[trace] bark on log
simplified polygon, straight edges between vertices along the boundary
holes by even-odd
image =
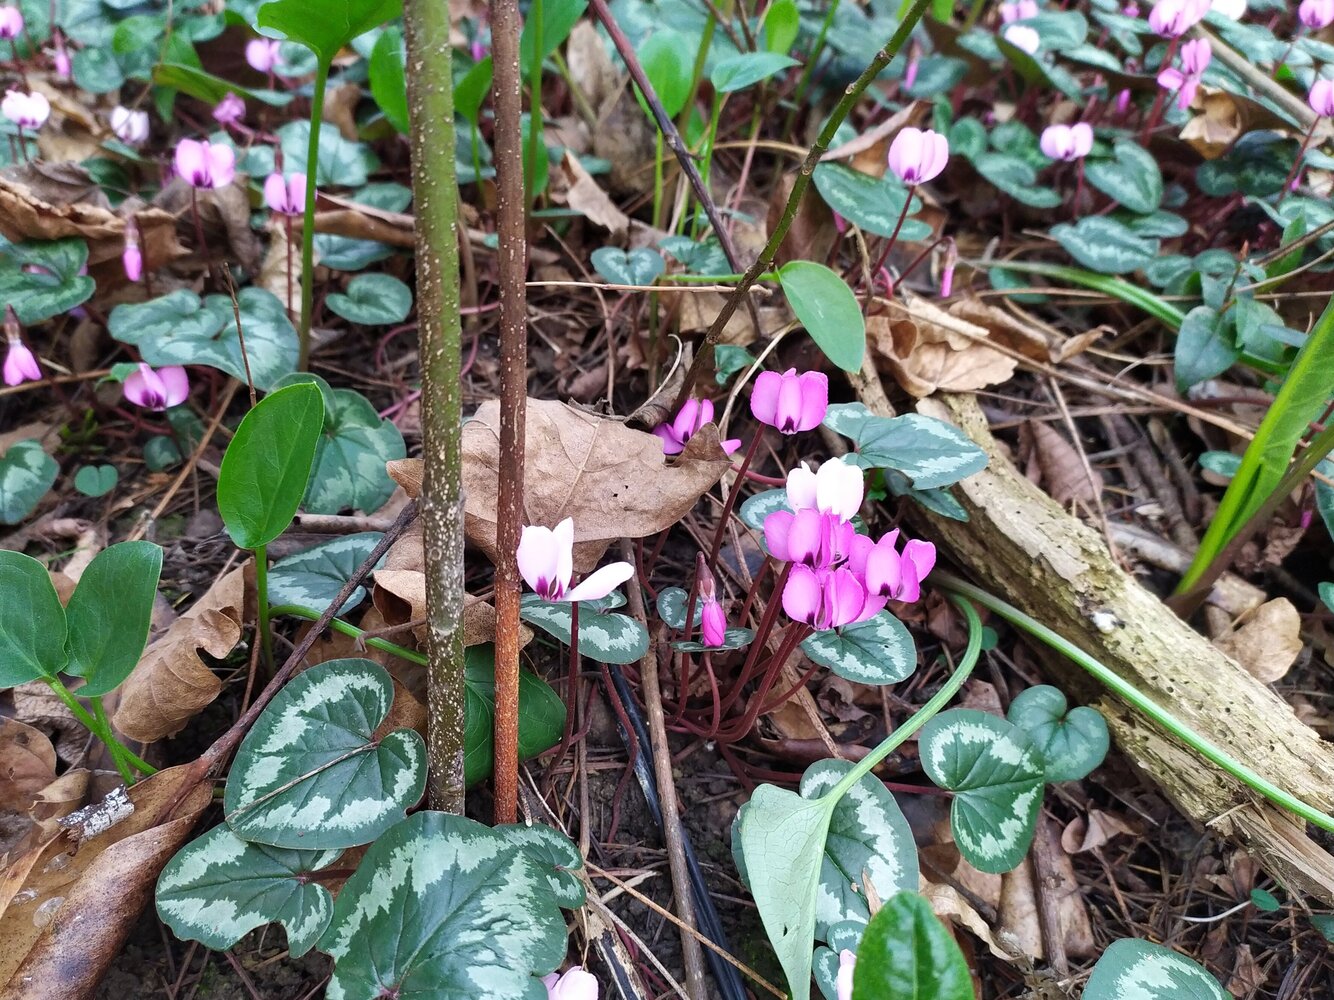
[[[1301,722],[1285,702],[1191,628],[1112,560],[1100,535],[1069,514],[1020,474],[1000,450],[973,396],[949,395],[920,400],[917,411],[955,423],[989,453],[990,466],[954,489],[971,519],[959,522],[937,517],[915,505],[910,515],[923,535],[934,540],[971,578],[1088,651],[1195,730],[1279,786],[1328,813],[1334,806],[1334,747]],[[1304,823],[1260,798],[1242,783],[1213,766],[1100,688],[1093,704],[1105,715],[1116,744],[1186,816],[1253,853],[1267,870],[1286,885],[1334,905],[1334,858],[1307,835]],[[1072,691],[1088,691],[1089,679],[1078,666],[1063,659],[1051,660],[1056,683]],[[878,409],[873,391],[859,393],[870,410]]]

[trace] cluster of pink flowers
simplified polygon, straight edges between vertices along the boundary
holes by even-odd
[[[1181,69],[1169,66],[1161,70],[1157,78],[1158,84],[1166,90],[1177,92],[1176,104],[1179,109],[1184,110],[1193,102],[1204,72],[1213,57],[1209,41],[1203,37],[1183,43],[1180,48]]]
[[[1158,0],[1151,9],[1148,19],[1151,29],[1161,36],[1169,38],[1179,38],[1201,21],[1211,8],[1212,0]]]

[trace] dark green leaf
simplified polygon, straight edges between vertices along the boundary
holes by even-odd
[[[1084,165],[1085,176],[1090,184],[1133,211],[1144,214],[1154,212],[1159,208],[1163,194],[1163,180],[1155,157],[1133,140],[1120,139],[1115,142],[1113,157],[1109,159],[1086,159]]]
[[[12,525],[18,523],[30,514],[55,481],[59,468],[54,459],[46,453],[38,441],[27,439],[11,444],[0,459],[0,524]]]
[[[638,621],[623,614],[606,613],[595,610],[592,602],[582,602],[580,606],[578,628],[579,653],[601,663],[627,664],[638,661],[648,649],[648,634]],[[571,643],[572,617],[570,604],[545,602],[535,594],[524,594],[521,603],[521,616],[526,622],[547,632],[568,647]],[[625,601],[619,592],[613,592],[615,607]]]
[[[997,188],[1023,204],[1038,208],[1053,208],[1063,203],[1060,194],[1048,188],[1037,185],[1037,172],[1033,166],[1018,156],[999,152],[987,152],[974,157],[974,164],[979,173]]]
[[[745,89],[782,71],[798,64],[796,60],[780,52],[744,52],[719,60],[709,78],[717,93],[730,93]]]
[[[887,238],[893,234],[908,196],[907,190],[892,174],[878,179],[841,164],[830,162],[817,165],[813,175],[814,183],[829,207],[850,222],[866,232]],[[916,242],[928,238],[932,232],[929,226],[917,220],[909,218],[904,220],[897,237],[906,242]],[[914,208],[921,206],[914,198]]]
[[[493,748],[495,687],[493,646],[487,644],[467,647],[465,651],[465,681],[467,698],[465,744],[465,782],[469,787],[491,775],[494,762]],[[567,711],[562,700],[546,682],[528,670],[521,669],[519,680],[519,718],[518,749],[520,761],[531,759],[555,746],[562,738]]]
[[[681,57],[689,44],[683,36],[669,28],[664,28],[649,36],[639,47],[636,53],[644,71],[666,114],[673,119],[679,115],[689,96],[691,81],[691,62]],[[636,88],[636,96],[646,115],[652,114],[642,96]]]
[[[954,938],[936,916],[927,900],[915,892],[903,890],[887,901],[870,921],[863,934],[853,975],[852,1000],[973,1000],[972,980],[967,963]]]
[[[369,173],[378,166],[378,159],[366,144],[345,139],[335,128],[321,128],[318,143],[317,168],[314,181],[321,190],[336,186],[347,187],[360,187],[367,183]],[[284,171],[310,173],[308,166],[308,148],[310,137],[310,124],[306,120],[290,121],[276,130],[282,145]]]
[[[373,273],[358,275],[351,280],[345,293],[334,293],[327,296],[326,303],[330,310],[347,320],[364,325],[389,325],[403,322],[411,311],[413,294],[406,284],[391,275]]]
[[[795,0],[775,0],[764,10],[763,25],[766,49],[771,52],[780,53],[788,53],[798,36],[800,25],[800,14]]]
[[[836,432],[853,440],[859,451],[850,459],[864,468],[880,468],[900,471],[910,479],[919,491],[948,486],[985,468],[987,463],[986,453],[957,428],[942,421],[915,414],[889,418],[873,415],[860,403],[830,405],[824,424]]]
[[[29,241],[16,244],[0,239],[0,301],[12,306],[20,323],[31,325],[69,311],[89,299],[95,287],[93,279],[79,273],[87,264],[88,250],[84,240],[73,237],[50,241]]]
[[[531,857],[543,870],[556,903],[564,909],[578,909],[586,902],[586,891],[583,883],[575,873],[583,869],[583,859],[577,846],[565,835],[549,826],[537,823],[497,825],[492,830]]]
[[[386,470],[386,462],[406,457],[406,450],[402,434],[392,421],[380,417],[371,403],[353,389],[332,390],[334,403],[332,417],[327,418],[316,450],[312,474],[302,504],[303,509],[313,513],[336,513],[350,508],[370,512],[376,510],[388,500],[395,487]]]
[[[368,62],[369,79],[372,95],[386,117],[399,133],[407,134],[409,127],[402,29],[395,26],[387,29],[378,37]]]
[[[1189,958],[1156,944],[1136,939],[1121,939],[1113,943],[1098,960],[1084,990],[1083,1000],[1229,1000],[1229,996],[1206,970]]]
[[[1007,714],[1009,721],[1028,733],[1045,760],[1045,781],[1053,783],[1082,779],[1103,762],[1110,745],[1107,725],[1100,713],[1090,707],[1077,707],[1067,712],[1067,702],[1064,694],[1053,686],[1040,685],[1025,690],[1013,699]]]
[[[1221,315],[1209,306],[1197,306],[1187,314],[1178,334],[1175,351],[1174,363],[1177,385],[1182,390],[1224,372],[1236,362],[1242,351],[1234,344],[1234,332],[1228,314]]]
[[[665,271],[665,263],[661,255],[652,249],[643,247],[628,251],[615,247],[602,247],[592,251],[591,262],[596,272],[612,283],[630,285],[650,285]]]
[[[81,696],[101,696],[115,689],[128,677],[141,658],[147,641],[162,563],[162,548],[146,541],[131,541],[114,544],[97,555],[84,571],[66,607],[69,659],[64,671],[88,682],[78,690]]]
[[[587,7],[587,0],[543,0],[541,24],[541,59],[545,60],[563,44]],[[534,68],[534,57],[536,42],[537,19],[530,16],[525,18],[520,39],[520,62],[526,79],[530,79]]]
[[[865,353],[866,337],[865,320],[855,296],[842,277],[825,265],[810,261],[794,260],[784,265],[778,272],[782,287],[792,309],[811,337],[833,364],[847,371],[859,371]]]
[[[1143,268],[1157,256],[1159,244],[1157,240],[1138,236],[1125,225],[1107,217],[1086,216],[1073,225],[1062,223],[1052,227],[1050,233],[1079,264],[1092,270],[1107,274],[1124,274]]]
[[[299,42],[311,49],[322,63],[329,65],[340,50],[359,35],[399,15],[401,11],[401,0],[272,0],[258,9],[257,26],[279,32],[290,40]]]
[[[5,597],[0,602],[0,688],[7,688],[42,677],[53,678],[65,666],[67,629],[65,613],[45,567],[35,559],[11,550],[0,549],[0,593]]]
[[[478,125],[481,105],[491,87],[493,72],[493,59],[488,55],[470,68],[456,84],[454,98],[457,113],[473,125]]]
[[[210,105],[218,103],[227,93],[234,93],[245,99],[277,107],[285,106],[292,100],[293,94],[267,89],[250,89],[213,75],[193,66],[165,62],[154,65],[152,73],[153,82],[156,86],[180,91]]]

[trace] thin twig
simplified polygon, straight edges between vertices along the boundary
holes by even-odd
[[[236,324],[239,348],[246,376],[246,383],[248,387],[251,407],[255,406],[257,401],[256,392],[246,349],[238,299],[235,282],[233,278],[229,264],[224,261],[222,265],[234,314],[234,320]]]

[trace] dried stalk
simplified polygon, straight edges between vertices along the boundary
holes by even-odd
[[[449,4],[440,0],[407,0],[404,5],[413,190],[416,222],[416,268],[422,386],[421,417],[423,436],[424,479],[421,496],[427,586],[428,650],[428,715],[429,797],[433,807],[461,814],[464,802],[465,689],[462,632],[459,627],[464,599],[463,572],[464,539],[461,476],[461,343],[457,195]]]

